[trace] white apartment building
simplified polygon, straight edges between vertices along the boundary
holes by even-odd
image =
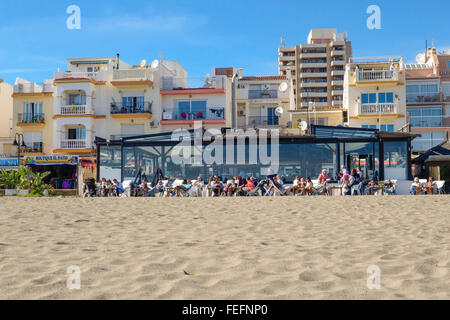
[[[316,113],[317,124],[328,125],[339,125],[343,123],[343,90],[345,66],[352,54],[352,47],[351,42],[347,40],[347,33],[338,33],[336,29],[311,29],[308,38],[307,43],[291,47],[286,47],[283,42],[279,50],[279,74],[285,76],[290,74],[293,76],[294,94],[294,102],[295,108],[291,112],[293,121],[305,120],[308,113],[307,109],[312,105]]]
[[[211,79],[201,88],[188,88],[188,79],[186,70],[176,61],[165,60],[147,65],[144,60],[140,65],[130,65],[116,57],[67,59],[67,70],[63,72],[55,72],[53,79],[48,79],[42,84],[30,83],[18,77],[14,89],[14,132],[24,133],[26,147],[22,154],[29,155],[56,154],[95,155],[95,139],[116,140],[129,136],[135,136],[170,131],[181,127],[191,129],[195,120],[202,121],[205,127],[224,127],[229,116],[231,101],[231,80],[227,75],[215,74],[215,68]]]
[[[13,151],[11,150],[12,136],[11,138],[12,131],[13,104],[12,95],[13,91],[13,87],[9,84],[0,79],[0,154],[9,154]]]
[[[289,112],[291,103],[292,94],[290,94],[292,89],[286,76],[281,75],[279,76],[241,76],[238,81],[236,98],[237,102],[237,123],[239,128],[284,128],[291,127],[290,116]],[[287,84],[287,89],[280,92],[280,86],[283,82]],[[280,115],[277,111],[277,109],[282,111]]]
[[[352,58],[349,64],[346,66],[344,90],[344,108],[348,113],[348,126],[355,127],[374,129],[391,132],[400,130],[404,128],[406,123],[406,101],[405,78],[405,70],[402,57],[376,57],[374,58]]]

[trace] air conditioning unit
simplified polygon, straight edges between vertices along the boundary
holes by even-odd
[[[172,120],[172,112],[170,112],[164,111],[162,117],[163,120]]]
[[[153,127],[157,127],[157,123],[154,121],[152,121],[149,123],[150,127],[155,128]]]

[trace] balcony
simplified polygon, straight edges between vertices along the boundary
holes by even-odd
[[[300,68],[325,68],[327,67],[327,63],[325,62],[311,62],[303,63],[303,61],[300,65]]]
[[[62,115],[82,115],[89,114],[88,111],[87,105],[70,105],[66,104],[59,107],[59,114]]]
[[[327,77],[327,73],[325,72],[302,72],[301,75],[302,78],[325,78]]]
[[[337,66],[345,66],[346,64],[345,60],[333,60],[331,63],[331,65],[332,67]]]
[[[345,51],[343,50],[333,50],[331,51],[331,55],[332,57],[339,56],[343,56],[345,55]]]
[[[14,89],[13,93],[16,94],[32,94],[53,93],[53,85],[51,84],[44,84],[28,83],[24,83],[22,84],[18,84],[14,85]]]
[[[278,90],[249,90],[248,93],[248,99],[276,99],[278,96]]]
[[[355,72],[356,82],[365,83],[375,82],[392,81],[397,81],[399,80],[398,75],[398,71],[394,70],[358,70]]]
[[[327,57],[327,53],[325,52],[320,52],[318,53],[299,53],[300,58],[325,58]]]
[[[302,97],[300,98],[304,98],[319,97],[327,97],[328,95],[328,93],[326,92],[301,92],[300,96]]]
[[[21,153],[24,154],[38,154],[43,153],[43,143],[41,142],[33,142],[31,143],[26,143],[26,147],[22,147],[21,149]]]
[[[70,81],[81,82],[91,81],[102,82],[106,81],[106,73],[104,72],[55,72],[55,81],[58,82]]]
[[[344,80],[332,80],[332,86],[343,86],[344,84]]]
[[[310,88],[327,87],[328,85],[328,83],[326,82],[302,82],[301,84],[300,82],[300,87],[303,88]]]
[[[112,85],[117,86],[144,85],[147,86],[153,86],[153,72],[149,69],[129,69],[127,70],[115,70],[113,73],[113,79],[111,82]]]
[[[331,75],[334,76],[344,76],[345,72],[344,70],[332,70]]]
[[[276,116],[271,116],[273,117],[267,116],[248,116],[247,119],[249,128],[250,127],[269,127],[278,126],[279,124],[279,118]]]
[[[337,89],[338,90],[334,89],[336,90],[332,90],[332,95],[335,96],[339,96],[337,95],[342,96],[343,94],[343,90]]]
[[[360,106],[360,113],[363,114],[393,114],[395,110],[394,105],[394,103],[382,103],[380,104],[364,104]]]
[[[64,139],[60,141],[60,148],[63,149],[87,149],[87,141],[84,139]]]
[[[408,93],[406,97],[407,101],[407,103],[432,103],[439,102],[441,101],[441,97],[439,93],[437,92],[435,93]]]
[[[295,61],[295,55],[280,55],[279,58],[280,61]]]
[[[45,126],[45,119],[44,114],[40,113],[19,113],[18,115],[17,126]]]
[[[314,102],[316,108],[328,107],[328,102]],[[301,107],[304,108],[308,108],[309,106],[309,102],[301,102]]]
[[[343,105],[343,101],[341,100],[333,100],[332,102],[332,106],[335,107],[342,107]]]
[[[123,103],[119,103],[113,102],[111,104],[110,113],[112,118],[141,118],[152,119],[152,113],[151,108],[152,106],[152,102],[138,102],[135,104]]]
[[[440,115],[435,115],[437,116],[410,116],[408,117],[410,126],[413,128],[433,128],[446,127],[445,121],[445,117],[444,117]]]

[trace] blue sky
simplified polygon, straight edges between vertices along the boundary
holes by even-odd
[[[159,53],[163,51],[163,59],[176,59],[183,65],[191,78],[203,78],[213,67],[237,66],[244,69],[244,75],[258,75],[277,74],[277,50],[282,36],[286,39],[286,45],[305,43],[310,28],[337,28],[339,32],[347,31],[354,48],[354,56],[403,55],[407,61],[414,62],[416,54],[424,51],[426,40],[433,41],[438,48],[450,48],[450,18],[450,2],[441,0],[380,1],[351,0],[331,1],[306,1],[226,0],[154,1],[133,0],[123,1],[101,0],[75,0],[33,1],[0,1],[0,77],[12,84],[18,76],[37,83],[53,75],[57,68],[66,69],[66,58],[113,56],[119,51],[123,60],[131,64],[137,64],[144,58],[150,61],[159,58]],[[66,29],[67,7],[73,4],[81,7],[81,30],[70,30]],[[381,30],[370,30],[366,27],[367,7],[374,4],[381,8]]]

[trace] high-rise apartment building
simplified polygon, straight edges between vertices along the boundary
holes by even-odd
[[[343,105],[343,90],[345,66],[352,54],[352,46],[345,33],[338,33],[336,29],[311,29],[306,43],[287,48],[283,43],[279,49],[279,71],[280,75],[291,77],[291,83],[294,88],[294,104],[290,108],[292,122],[306,120],[311,111],[315,112],[310,122],[325,125],[339,125],[344,122]]]

